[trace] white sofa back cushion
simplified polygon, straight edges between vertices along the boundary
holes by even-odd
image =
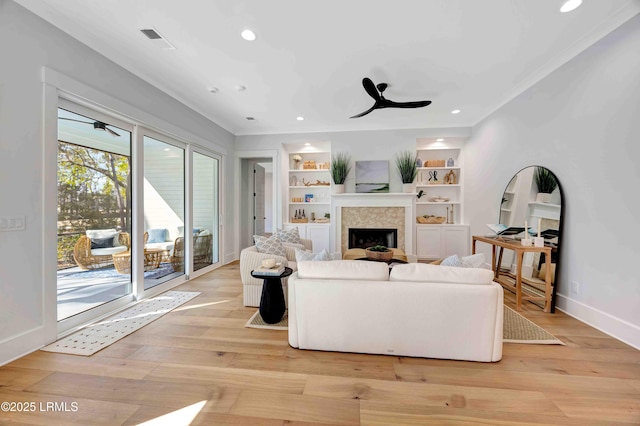
[[[388,264],[380,262],[348,260],[337,260],[329,262],[305,261],[298,262],[298,277],[306,279],[330,279],[353,280],[386,281],[389,279],[389,268]]]
[[[390,281],[428,282],[447,283],[474,284],[479,284],[483,285],[490,284],[493,280],[494,275],[492,271],[484,269],[476,268],[453,267],[418,263],[412,263],[393,266],[390,276]]]

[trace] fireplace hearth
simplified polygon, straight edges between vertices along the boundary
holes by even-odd
[[[348,248],[366,248],[378,245],[383,245],[390,248],[397,248],[398,230],[389,228],[349,228],[348,244]]]

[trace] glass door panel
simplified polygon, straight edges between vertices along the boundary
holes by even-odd
[[[194,272],[198,270],[219,262],[219,159],[194,151],[193,156],[193,248],[192,264]]]
[[[58,108],[58,140],[57,173],[58,202],[57,223],[58,234],[57,243],[58,262],[57,281],[57,302],[58,322],[130,294],[132,290],[130,269],[131,271],[131,150],[132,132],[104,121],[101,114],[81,114],[62,108]]]
[[[143,139],[144,143],[144,227],[145,231],[144,266],[144,286],[145,290],[184,274],[184,235],[185,213],[185,149],[175,146],[145,135]]]

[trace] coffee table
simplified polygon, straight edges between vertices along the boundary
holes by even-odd
[[[259,310],[261,316],[266,323],[273,324],[279,322],[282,318],[286,308],[284,295],[282,287],[281,279],[290,276],[294,271],[290,268],[286,266],[284,271],[280,276],[265,275],[250,271],[253,278],[263,279],[263,285]]]
[[[154,270],[158,268],[162,259],[164,251],[163,249],[144,249],[144,272]],[[131,251],[127,251],[111,255],[112,257],[116,271],[122,274],[131,274]]]

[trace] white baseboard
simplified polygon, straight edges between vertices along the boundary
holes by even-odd
[[[0,366],[4,365],[39,349],[44,346],[44,331],[42,325],[15,336],[11,337],[0,342]]]
[[[556,308],[561,311],[596,329],[617,339],[637,349],[640,349],[640,327],[622,319],[616,317],[568,297],[559,293],[556,296]]]
[[[234,251],[230,253],[227,253],[224,257],[224,262],[223,262],[225,265],[230,263],[234,261],[239,259]]]

